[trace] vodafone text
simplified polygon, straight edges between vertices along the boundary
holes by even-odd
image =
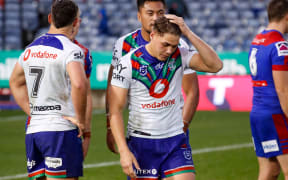
[[[141,104],[142,108],[145,109],[151,109],[160,108],[167,107],[171,106],[175,104],[175,99],[171,99],[173,100],[166,100],[168,101],[163,100],[160,102],[156,102],[149,104]]]

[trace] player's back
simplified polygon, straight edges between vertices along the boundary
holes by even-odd
[[[282,48],[287,47],[287,42],[285,42],[283,37],[281,33],[277,31],[273,30],[268,31],[264,30],[263,32],[257,35],[254,39],[250,48],[249,57],[249,62],[252,80],[253,86],[253,106],[252,111],[265,110],[276,112],[282,112],[280,104],[274,84],[272,70],[280,70],[277,68],[281,68],[281,63],[282,65],[285,57],[280,54],[284,52]]]
[[[40,129],[46,129],[45,124],[49,122],[42,119],[53,117],[60,117],[64,115],[69,116],[73,116],[75,115],[71,97],[71,88],[69,76],[66,70],[66,66],[69,62],[74,61],[83,63],[83,53],[80,47],[77,46],[66,37],[62,35],[45,34],[37,39],[26,48],[19,61],[24,70],[28,92],[31,116],[31,125]],[[60,124],[70,126],[63,118]],[[31,133],[31,128],[27,130]],[[56,131],[59,127],[55,127]]]

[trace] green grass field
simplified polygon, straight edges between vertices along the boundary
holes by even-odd
[[[251,142],[251,136],[249,122],[249,112],[233,112],[219,111],[217,112],[197,112],[190,127],[190,140],[194,154],[193,157],[196,169],[196,180],[252,180],[257,179],[258,168],[257,161]],[[25,115],[20,111],[0,111],[0,180],[11,179],[28,179],[23,177],[26,172],[25,147],[24,140]],[[106,146],[106,120],[103,111],[93,114],[93,131],[90,150],[85,162],[88,167],[84,169],[84,175],[83,180],[122,180],[126,178],[122,171],[120,166],[117,162],[120,156],[110,153]],[[11,178],[17,176],[19,174],[20,178]],[[283,179],[282,175],[279,179]],[[125,115],[127,118],[127,111]]]

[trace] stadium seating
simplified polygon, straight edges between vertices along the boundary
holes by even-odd
[[[267,25],[267,21],[266,6],[269,0],[192,0],[185,0],[191,16],[185,19],[188,25],[193,31],[210,44],[218,51],[248,51],[250,43],[254,35],[258,32],[260,28]],[[82,43],[93,51],[111,51],[114,43],[117,38],[140,27],[140,23],[137,20],[137,10],[135,1],[125,0],[76,0],[82,12],[82,22],[77,39]],[[22,33],[16,30],[10,32],[9,29],[19,28],[20,30],[33,32],[37,30],[35,37],[47,31],[47,28],[39,28],[39,14],[48,14],[52,0],[6,0],[5,7],[0,9],[0,50],[17,49],[22,49]],[[100,19],[99,12],[100,8],[105,8],[108,18],[108,22],[109,34],[101,34],[98,29]]]

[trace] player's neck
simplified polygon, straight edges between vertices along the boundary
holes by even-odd
[[[266,30],[276,30],[282,33],[282,34],[286,33],[286,27],[285,23],[277,22],[270,22],[267,27]]]
[[[141,35],[144,40],[148,42],[150,42],[150,33],[144,30],[143,26],[141,29]]]
[[[71,29],[70,27],[66,27],[57,29],[55,26],[51,25],[48,32],[50,34],[60,34],[65,36],[71,40],[72,40],[72,34],[73,34]]]

